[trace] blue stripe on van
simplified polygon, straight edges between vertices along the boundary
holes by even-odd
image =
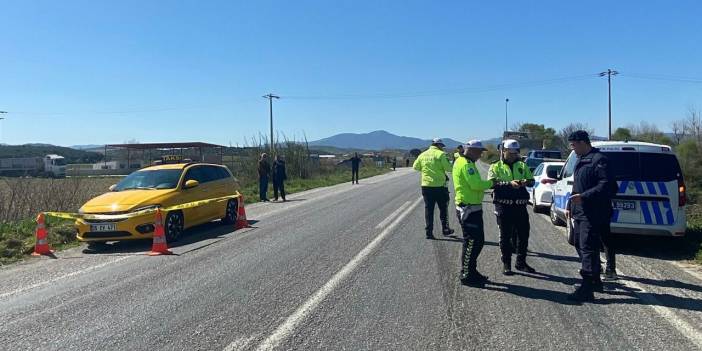
[[[669,225],[673,225],[675,224],[675,220],[673,212],[671,205],[669,201],[664,201],[663,204],[663,206],[666,211],[666,215],[668,222],[667,224]]]
[[[656,220],[656,224],[660,225],[664,225],[666,224],[663,219],[660,207],[658,201],[652,201],[651,203]]]
[[[642,211],[645,223],[646,224],[652,224],[652,220],[649,208],[648,207],[648,203],[645,201],[640,201],[640,204]]]
[[[629,181],[621,181],[619,188],[618,193],[623,194],[625,194],[629,183]]]
[[[667,188],[664,182],[658,182],[658,186],[662,195],[669,195]]]
[[[653,183],[651,182],[646,182],[646,184],[648,191],[650,195],[655,195],[657,194],[656,189]]]
[[[612,218],[611,216],[611,221],[612,223],[616,223],[618,222],[619,212],[621,212],[617,209],[613,209]]]
[[[638,194],[644,194],[644,190],[641,182],[637,181],[634,182],[637,193]]]

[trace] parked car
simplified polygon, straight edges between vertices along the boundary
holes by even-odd
[[[237,190],[238,184],[228,169],[221,165],[202,163],[177,163],[147,167],[132,173],[117,184],[110,187],[110,191],[86,202],[79,210],[80,214],[103,215],[110,215],[109,218],[101,219],[80,218],[76,222],[78,240],[96,243],[103,243],[109,241],[152,238],[154,230],[154,213],[132,215],[132,213],[160,207],[164,208],[187,203],[239,194]],[[176,241],[185,229],[220,218],[225,223],[235,223],[237,218],[238,197],[224,201],[219,201],[180,210],[175,210],[164,213],[164,227],[167,241]]]
[[[530,150],[526,156],[524,161],[532,172],[543,162],[548,161],[562,161],[562,156],[561,151],[557,150]]]
[[[613,200],[613,214],[611,220],[611,233],[621,233],[660,236],[684,236],[686,229],[686,187],[678,160],[669,146],[642,142],[611,142],[594,142],[593,146],[598,147],[609,159],[609,168],[618,185],[618,190]],[[554,187],[551,208],[551,220],[554,224],[563,225],[566,221],[566,211],[573,184],[573,175],[577,159],[576,154],[572,151],[562,170]],[[566,229],[573,230],[569,224]]]
[[[541,212],[542,210],[550,208],[553,195],[553,185],[557,182],[557,178],[565,162],[544,162],[537,166],[533,174],[535,181],[534,187],[526,189],[530,192],[530,202],[532,203],[534,212]]]

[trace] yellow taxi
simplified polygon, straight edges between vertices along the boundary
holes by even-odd
[[[80,208],[79,213],[85,215],[76,221],[77,239],[95,244],[110,241],[152,238],[154,230],[154,212],[149,210],[160,208],[166,209],[170,207],[205,200],[239,195],[237,181],[226,167],[217,164],[201,163],[178,163],[152,166],[135,171],[116,184],[110,187],[109,191],[90,200]],[[236,223],[239,197],[206,203],[202,205],[164,212],[164,227],[167,241],[176,241],[187,228],[220,218],[224,224]]]

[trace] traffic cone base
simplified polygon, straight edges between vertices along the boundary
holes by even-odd
[[[250,227],[247,219],[244,204],[244,198],[242,194],[238,205],[238,209],[237,220],[235,226],[235,230],[246,228]]]
[[[45,225],[45,218],[44,213],[40,213],[37,217],[36,222],[37,222],[36,233],[36,242],[34,252],[30,255],[35,256],[48,255],[52,255],[53,251],[50,247],[48,241],[48,234]]]
[[[148,253],[149,256],[166,255],[172,255],[173,253],[168,249],[167,240],[165,236],[165,231],[163,225],[163,220],[161,210],[157,209],[155,217],[154,227],[154,231],[152,247],[151,252]]]

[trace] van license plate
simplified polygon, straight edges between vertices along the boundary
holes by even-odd
[[[628,201],[614,200],[613,203],[613,208],[619,210],[636,210],[636,202],[634,201]]]
[[[116,229],[116,224],[112,223],[107,223],[103,224],[92,224],[91,227],[91,231],[94,232],[104,232],[115,231]]]

